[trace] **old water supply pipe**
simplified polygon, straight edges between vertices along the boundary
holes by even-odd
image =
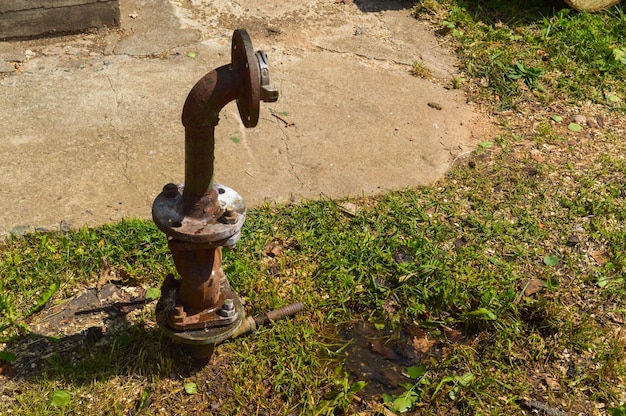
[[[215,128],[218,123],[220,110],[231,101],[236,100],[241,118],[245,127],[255,127],[258,121],[260,101],[272,102],[278,100],[278,90],[269,84],[269,70],[265,53],[261,51],[255,53],[246,30],[240,29],[233,33],[230,64],[222,66],[208,73],[196,83],[190,92],[183,107],[182,122],[185,128],[185,182],[181,186],[169,182],[153,202],[152,215],[157,227],[167,235],[168,243],[180,280],[169,274],[163,283],[161,300],[157,308],[157,320],[161,328],[177,342],[188,344],[195,355],[209,357],[214,345],[243,331],[242,322],[248,323],[240,299],[231,288],[222,268],[222,247],[233,247],[239,239],[246,212],[244,200],[237,192],[226,186],[214,183],[214,160]]]

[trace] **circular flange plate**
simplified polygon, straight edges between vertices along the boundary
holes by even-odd
[[[210,215],[205,218],[197,218],[185,216],[182,212],[182,194],[184,190],[184,185],[178,185],[178,192],[173,195],[168,196],[163,192],[157,196],[153,204],[152,211],[153,219],[158,228],[168,235],[181,241],[196,243],[213,243],[213,246],[232,246],[240,237],[240,231],[246,216],[246,208],[243,198],[231,188],[220,184],[214,184],[221,210],[231,209],[237,214],[233,223],[225,223]]]
[[[256,126],[258,122],[260,103],[260,85],[261,79],[258,64],[250,38],[245,29],[236,29],[233,34],[231,52],[231,60],[235,70],[242,74],[243,87],[237,99],[237,104],[244,126],[248,128]]]

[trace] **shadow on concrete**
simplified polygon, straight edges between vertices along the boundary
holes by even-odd
[[[354,4],[363,12],[377,12],[393,10],[401,10],[410,9],[416,2],[409,0],[354,0]]]

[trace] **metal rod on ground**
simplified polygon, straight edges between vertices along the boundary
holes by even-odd
[[[258,326],[284,319],[304,310],[304,306],[302,302],[297,302],[281,308],[270,311],[264,315],[252,318],[253,317],[246,317],[237,331],[232,338],[246,334],[255,330]]]

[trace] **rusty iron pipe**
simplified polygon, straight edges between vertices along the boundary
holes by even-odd
[[[168,242],[176,268],[180,275],[185,277],[180,282],[177,300],[186,308],[188,313],[194,313],[220,303],[221,293],[220,283],[224,276],[222,268],[222,258],[221,247],[210,247],[194,250],[188,250],[180,246],[185,244],[173,239]]]
[[[240,95],[241,81],[243,74],[231,63],[215,69],[204,76],[193,87],[188,95],[183,107],[182,119],[182,123],[185,128],[199,128],[214,127],[218,124],[219,118],[219,113],[224,106],[235,99]]]
[[[182,117],[182,123],[185,128],[185,188],[183,194],[183,213],[192,217],[201,217],[207,214],[214,215],[218,212],[217,195],[213,189],[214,165],[215,127],[219,121],[219,113],[224,106],[237,98],[240,94],[242,73],[235,68],[232,63],[218,68],[208,73],[196,83],[188,95],[183,108]]]
[[[168,243],[180,280],[166,279],[162,291],[170,302],[158,313],[158,322],[168,327],[164,330],[177,341],[196,346],[202,351],[210,351],[205,346],[227,339],[239,328],[244,318],[243,306],[236,293],[231,288],[222,268],[222,247],[233,247],[240,237],[246,213],[245,204],[239,194],[226,186],[214,183],[215,131],[222,108],[232,101],[236,101],[244,127],[254,127],[258,121],[260,100],[277,101],[279,91],[269,84],[267,57],[261,50],[255,53],[246,30],[234,30],[231,48],[231,63],[217,68],[204,75],[191,89],[184,104],[181,118],[185,131],[185,185],[167,184],[155,200],[152,211],[154,222],[168,237]],[[266,319],[275,319],[268,315]]]

